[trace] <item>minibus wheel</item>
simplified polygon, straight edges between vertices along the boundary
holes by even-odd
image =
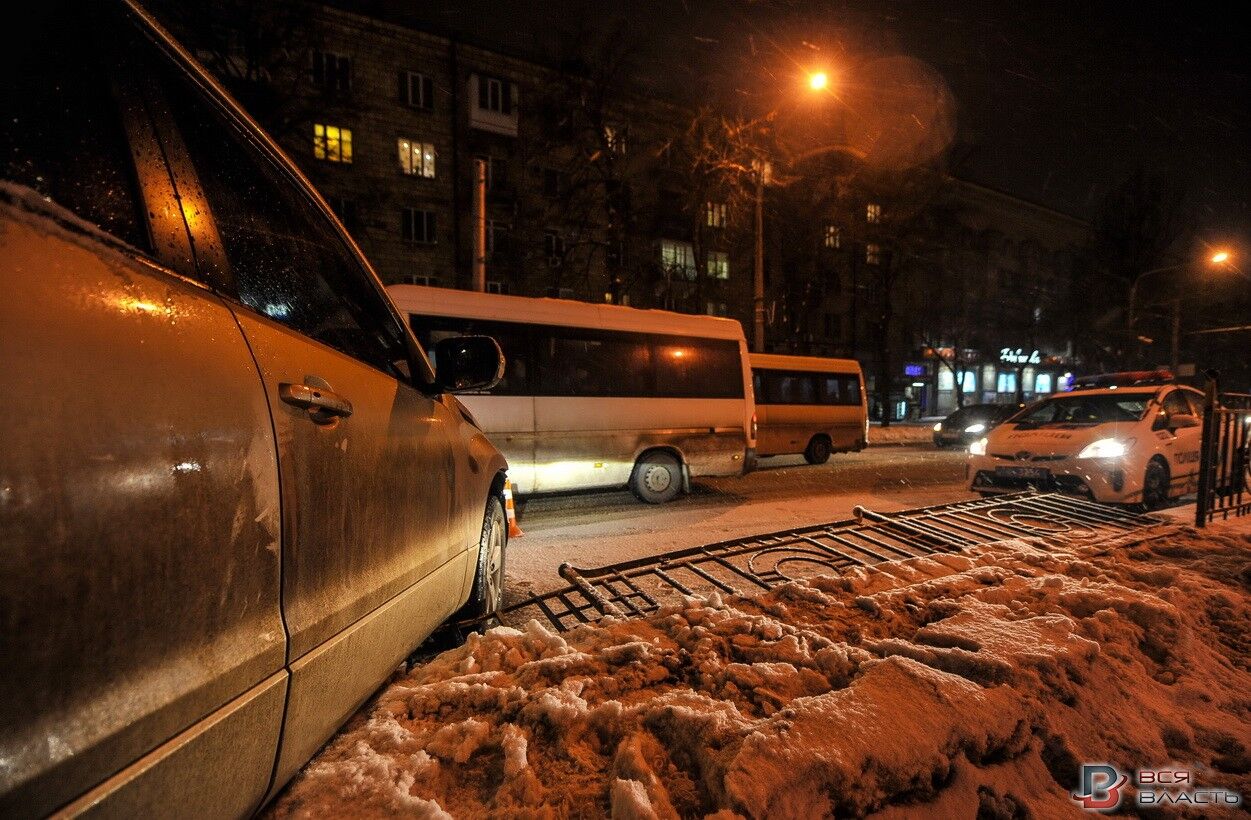
[[[831,456],[832,446],[830,439],[823,435],[817,435],[812,438],[808,444],[803,454],[806,461],[810,464],[822,464],[827,462]]]
[[[652,451],[642,455],[635,464],[630,480],[630,489],[640,501],[654,504],[665,503],[675,498],[682,489],[682,473],[680,461],[671,454],[663,451]]]

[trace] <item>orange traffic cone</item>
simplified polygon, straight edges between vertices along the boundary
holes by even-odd
[[[510,480],[506,479],[504,487],[504,502],[508,527],[508,535],[510,540],[522,537],[524,534],[517,522],[513,494]]]

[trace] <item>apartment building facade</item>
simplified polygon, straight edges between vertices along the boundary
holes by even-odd
[[[750,204],[694,184],[672,144],[690,125],[693,112],[625,87],[605,87],[583,70],[539,63],[458,38],[327,5],[294,1],[272,4],[274,19],[242,20],[225,5],[211,23],[186,24],[185,5],[166,3],[166,17],[211,69],[238,87],[240,62],[264,67],[249,78],[263,93],[239,94],[280,141],[328,200],[386,282],[465,288],[472,286],[477,160],[484,162],[486,179],[486,288],[491,291],[617,303],[730,316],[752,326],[754,229]],[[809,193],[804,182],[766,191],[765,241],[767,348],[773,351],[856,357],[873,379],[888,378],[893,398],[878,410],[894,416],[942,410],[954,400],[941,351],[960,349],[959,363],[979,366],[969,398],[1006,394],[1011,383],[984,369],[999,350],[1021,351],[1025,358],[1063,356],[1065,331],[1054,308],[1068,292],[1084,225],[1011,197],[948,178],[930,210],[951,217],[930,231],[943,235],[944,264],[926,265],[907,240],[917,216],[901,223],[891,192],[843,185],[834,199]],[[276,42],[280,60],[245,54],[257,42]],[[282,29],[279,37],[239,31],[247,25]],[[891,319],[882,331],[882,308],[889,303]],[[829,182],[814,174],[814,190]]]

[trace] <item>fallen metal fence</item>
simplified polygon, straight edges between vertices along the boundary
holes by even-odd
[[[1251,394],[1221,393],[1217,372],[1209,371],[1206,385],[1195,522],[1199,528],[1211,521],[1251,514],[1251,403]]]
[[[517,623],[535,617],[544,619],[561,631],[609,616],[644,616],[688,596],[757,594],[798,579],[928,555],[956,552],[970,547],[1022,537],[1105,534],[1110,536],[1159,523],[1157,519],[1122,508],[1104,506],[1072,495],[1022,493],[887,513],[857,507],[852,519],[719,542],[587,570],[562,563],[558,571],[568,586],[520,601],[504,610],[504,622]]]

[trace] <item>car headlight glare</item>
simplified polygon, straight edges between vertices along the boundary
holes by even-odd
[[[933,427],[933,431],[938,432],[942,430],[943,426],[942,422],[938,422],[940,423],[936,423]]]
[[[1104,438],[1092,442],[1079,452],[1077,458],[1117,458],[1125,455],[1134,442],[1134,439],[1124,440],[1113,438]]]
[[[987,451],[988,438],[984,437],[969,445],[969,454],[977,456],[985,456]]]
[[[964,428],[964,432],[969,433],[980,433],[986,430],[986,425],[983,423],[975,423]]]

